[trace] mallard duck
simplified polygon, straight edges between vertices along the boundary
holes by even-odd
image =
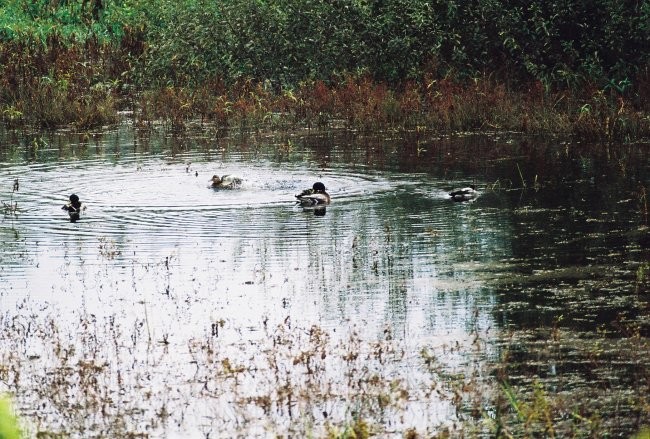
[[[305,190],[299,194],[296,195],[297,201],[300,205],[305,206],[309,206],[322,205],[329,204],[331,199],[329,194],[326,192],[326,188],[324,184],[320,182],[315,182],[312,188]]]
[[[85,210],[85,206],[81,203],[79,197],[75,194],[71,194],[69,197],[69,201],[66,205],[62,206],[62,209],[67,211],[69,215],[71,222],[77,221],[80,217],[81,212]]]
[[[453,190],[449,194],[452,200],[461,202],[464,201],[468,201],[474,199],[478,196],[475,185],[470,185],[466,187]]]
[[[241,186],[242,182],[242,178],[231,175],[225,175],[221,177],[214,175],[210,181],[211,183],[211,187],[214,188],[233,189]]]

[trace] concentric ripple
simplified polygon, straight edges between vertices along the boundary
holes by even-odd
[[[270,162],[258,161],[250,164],[201,162],[193,163],[191,159],[170,163],[162,159],[150,157],[144,159],[133,156],[113,165],[102,159],[43,164],[29,164],[10,167],[5,171],[20,182],[19,192],[2,194],[3,199],[13,199],[20,209],[14,220],[24,233],[53,239],[58,235],[62,240],[72,235],[121,236],[125,234],[144,235],[154,234],[157,242],[170,238],[224,235],[254,235],[268,228],[269,211],[295,209],[295,194],[311,186],[316,181],[323,181],[337,206],[368,199],[395,190],[395,182],[375,174],[352,173],[344,169],[319,172],[295,165],[281,168]],[[81,220],[75,224],[68,223],[66,213],[60,209],[72,192],[78,194],[86,207]],[[211,188],[209,180],[214,175],[234,174],[243,177],[244,183],[238,190],[216,190]]]

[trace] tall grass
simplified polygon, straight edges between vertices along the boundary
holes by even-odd
[[[170,87],[149,91],[140,96],[137,106],[140,110],[137,117],[141,125],[148,125],[154,120],[163,120],[176,129],[181,129],[190,121],[198,119],[227,128],[241,128],[250,127],[274,129],[303,126],[315,128],[332,127],[344,127],[357,130],[372,130],[393,129],[426,131],[443,133],[511,131],[546,135],[557,134],[595,141],[631,140],[650,136],[650,119],[620,96],[609,96],[597,89],[591,97],[567,92],[547,93],[539,91],[536,83],[531,84],[526,93],[510,89],[488,77],[476,77],[469,85],[448,79],[425,81],[410,81],[402,87],[391,89],[384,83],[375,81],[367,76],[347,76],[336,83],[326,83],[322,81],[307,81],[292,89],[272,90],[263,83],[248,80],[237,82],[227,87],[219,81],[210,82],[198,88]]]
[[[54,127],[71,124],[81,130],[117,122],[119,109],[134,109],[142,126],[158,118],[180,130],[192,117],[229,127],[273,126],[286,128],[301,124],[309,127],[341,125],[356,129],[399,128],[448,132],[491,130],[512,130],[536,133],[563,133],[598,141],[633,140],[649,136],[650,50],[643,39],[647,34],[650,10],[646,2],[623,5],[609,0],[598,0],[598,7],[585,9],[580,1],[549,7],[543,0],[531,2],[524,7],[509,0],[486,0],[463,5],[440,0],[394,0],[380,4],[351,0],[336,2],[304,0],[268,3],[249,0],[214,2],[203,0],[102,0],[35,1],[7,0],[0,7],[0,118],[11,127],[27,124]],[[581,33],[579,47],[573,32]]]

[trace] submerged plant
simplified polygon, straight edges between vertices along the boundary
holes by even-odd
[[[650,284],[650,263],[645,263],[638,267],[636,274],[636,287],[637,293],[644,291],[647,291]]]
[[[643,216],[645,224],[648,224],[648,216],[649,212],[648,205],[648,195],[646,187],[643,184],[639,183],[638,195],[638,199],[639,207],[640,211]]]

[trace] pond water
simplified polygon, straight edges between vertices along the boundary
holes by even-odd
[[[428,138],[416,133],[400,135],[335,132],[221,137],[207,130],[172,137],[156,131],[143,134],[126,127],[96,134],[3,132],[0,142],[0,199],[5,207],[0,229],[0,295],[3,327],[0,390],[11,391],[34,431],[89,437],[117,433],[161,437],[218,437],[316,432],[327,423],[355,419],[348,387],[317,403],[284,403],[276,392],[272,410],[263,405],[255,387],[280,387],[281,380],[259,382],[263,366],[248,367],[271,349],[292,345],[287,355],[295,365],[302,350],[323,348],[313,337],[314,326],[326,332],[332,351],[380,342],[398,345],[386,383],[394,376],[419,382],[423,373],[403,373],[421,365],[424,346],[436,351],[436,378],[463,370],[481,377],[488,386],[495,367],[508,370],[511,384],[525,388],[541,381],[549,392],[575,392],[579,399],[598,389],[609,394],[593,411],[620,408],[600,425],[614,435],[633,433],[650,416],[641,406],[629,402],[641,379],[646,380],[649,329],[647,275],[650,247],[646,190],[650,187],[650,164],[647,145],[607,147],[525,139],[505,135]],[[422,398],[410,397],[401,419],[384,420],[384,433],[399,435],[408,427],[432,435],[469,418],[457,399],[429,394]],[[324,209],[300,208],[293,196],[317,181],[324,182],[333,202]],[[213,174],[237,174],[245,180],[240,190],[213,190],[208,184]],[[74,192],[87,207],[79,221],[71,223],[61,207]],[[473,202],[451,202],[448,190],[475,183],[480,195]],[[481,419],[490,418],[490,392],[481,395]],[[330,389],[349,376],[326,370]],[[224,380],[212,388],[210,382],[217,374]],[[254,405],[241,414],[236,405]],[[588,418],[591,406],[579,412]]]

